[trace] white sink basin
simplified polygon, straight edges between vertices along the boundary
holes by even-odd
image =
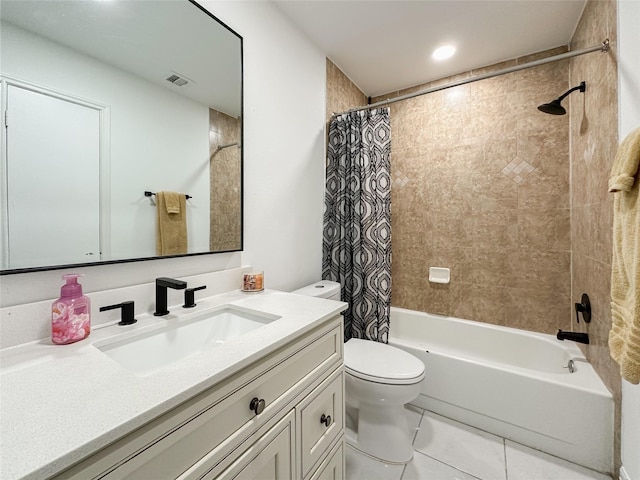
[[[262,312],[254,311],[231,305],[225,305],[212,310],[191,315],[182,319],[167,319],[168,325],[116,340],[108,340],[94,343],[95,347],[128,369],[141,376],[145,376],[156,372],[169,365],[202,352],[209,350],[272,322],[280,317]]]

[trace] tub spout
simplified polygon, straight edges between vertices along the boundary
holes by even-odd
[[[587,333],[569,332],[563,331],[559,329],[557,335],[557,339],[562,341],[566,340],[570,340],[576,342],[585,344],[589,344],[589,337]]]

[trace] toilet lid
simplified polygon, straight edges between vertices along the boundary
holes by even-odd
[[[416,357],[398,348],[377,342],[359,339],[351,339],[344,344],[344,359],[346,372],[361,379],[388,384],[412,384],[421,381],[424,377],[424,364]]]

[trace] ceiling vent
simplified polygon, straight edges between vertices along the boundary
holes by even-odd
[[[165,79],[175,85],[180,87],[185,85],[189,83],[189,80],[176,74],[171,74],[170,76]]]

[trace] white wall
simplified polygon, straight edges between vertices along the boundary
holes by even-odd
[[[640,126],[640,28],[640,3],[636,0],[619,0],[618,5],[618,68],[619,90],[619,135],[621,141],[632,130]],[[621,446],[622,467],[621,476],[625,474],[628,480],[640,480],[640,387],[622,380],[622,423]]]
[[[148,282],[161,275],[178,277],[253,264],[265,269],[266,287],[287,290],[321,279],[321,246],[324,175],[325,56],[291,25],[274,6],[267,2],[202,2],[215,15],[244,37],[244,134],[245,190],[244,253],[222,254],[75,269],[88,274],[83,280],[86,292]],[[62,270],[0,277],[0,306],[57,298]]]
[[[111,186],[111,234],[107,259],[117,259],[155,256],[156,209],[142,193],[146,190],[170,190],[188,193],[195,198],[188,203],[189,252],[209,251],[209,116],[208,107],[72,50],[9,24],[2,23],[2,73],[27,82],[109,107],[110,116],[109,131]]]
[[[201,4],[244,37],[245,137],[244,153],[245,169],[244,221],[245,243],[243,262],[265,270],[266,287],[290,290],[321,279],[322,224],[324,177],[325,56],[292,26],[271,3],[259,1],[234,2],[222,1],[205,1]]]

